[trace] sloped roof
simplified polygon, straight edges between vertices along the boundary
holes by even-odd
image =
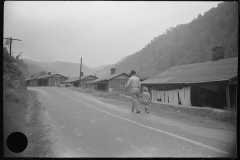
[[[32,80],[37,78],[39,77],[32,77],[34,78],[29,78],[25,79],[25,81]]]
[[[72,77],[74,78],[70,78],[64,81],[61,82],[72,82],[79,81],[79,77]],[[87,76],[82,76],[81,78],[82,80],[86,78],[91,76],[92,77],[98,78],[92,75],[85,75]]]
[[[65,77],[67,77],[60,74],[52,74],[50,75],[43,75],[33,79],[42,79],[54,76],[55,75],[59,75]]]
[[[130,77],[130,75],[124,72],[121,72],[119,73],[107,76],[103,78],[97,79],[86,83],[92,84],[93,83],[97,83],[103,81],[107,81],[112,79],[123,74],[124,74]]]
[[[141,82],[141,84],[151,84],[172,83],[198,83],[202,82],[221,81],[225,81],[237,76],[238,58],[237,56],[236,58],[232,58],[215,61],[209,61],[201,63],[190,64],[172,67],[159,74],[152,77],[151,78]]]
[[[32,79],[34,78],[28,78],[23,81],[27,81]]]

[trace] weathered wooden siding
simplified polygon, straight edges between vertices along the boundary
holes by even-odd
[[[128,80],[129,79],[114,79],[110,80],[110,84],[109,82],[110,85],[110,89],[111,87],[114,91],[121,92],[125,90],[120,91],[120,82],[126,83],[125,84],[126,86],[126,84]]]
[[[95,90],[96,89],[96,85],[94,84],[90,84],[90,87],[88,87]]]
[[[120,82],[126,83],[125,84],[125,86],[130,76],[128,76],[123,74],[121,75],[120,75],[110,80],[109,79],[109,84],[108,88],[109,92],[111,89],[109,88],[111,88],[115,91],[120,92],[124,92],[124,89],[120,90]]]
[[[106,91],[109,91],[109,80],[108,83],[106,85]]]
[[[82,83],[82,88],[87,88],[86,83],[88,81],[83,80]]]
[[[50,82],[49,86],[55,86],[55,79],[59,79],[59,84],[63,81],[67,80],[68,78],[60,76],[54,76],[50,77]]]
[[[91,76],[86,78],[82,81],[82,88],[87,88],[87,83],[85,82],[89,82],[94,80],[98,78],[92,77]]]
[[[33,86],[37,86],[37,81],[35,80],[30,80],[30,84],[28,85]]]
[[[121,75],[120,75],[114,78],[115,79],[125,79],[123,80],[128,79],[131,77],[124,74],[123,74]]]

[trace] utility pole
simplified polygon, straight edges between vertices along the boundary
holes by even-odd
[[[12,41],[14,40],[21,41],[23,40],[16,39],[12,39],[12,37],[8,38],[2,38],[5,39],[10,39],[10,59],[11,57],[11,53]]]
[[[80,70],[79,85],[80,88],[81,86],[81,76],[82,64],[82,57],[81,57]]]

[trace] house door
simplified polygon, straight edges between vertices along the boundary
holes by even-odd
[[[59,82],[59,79],[55,79],[55,85],[57,86]]]

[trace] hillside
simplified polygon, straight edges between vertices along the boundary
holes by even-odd
[[[25,61],[28,65],[29,70],[32,74],[33,72],[46,71],[50,71],[53,73],[58,73],[68,77],[74,77],[79,76],[80,70],[80,64],[78,63],[60,62],[59,61],[55,62],[37,62],[26,59],[24,59],[24,63]],[[85,75],[93,74],[94,70],[84,65],[82,65],[82,71],[84,74]],[[37,66],[39,67],[36,67]]]
[[[161,71],[173,66],[178,65],[187,64],[206,61],[211,60],[212,54],[212,48],[215,46],[222,46],[225,50],[225,58],[238,57],[238,44],[237,40],[238,36],[238,2],[222,2],[215,8],[213,8],[208,11],[204,13],[204,15],[199,14],[198,17],[187,24],[181,24],[166,30],[166,32],[156,37],[148,44],[141,50],[125,58],[123,62],[116,64],[116,71],[119,72],[124,71],[129,72],[134,69],[142,76],[146,77],[150,77],[161,72]]]
[[[94,76],[95,75],[100,78],[102,78],[108,75],[110,75],[111,72],[110,69],[115,67],[115,65],[118,65],[122,63],[126,60],[128,56],[127,56],[123,58],[115,64],[106,65],[100,69],[99,69],[94,72]],[[118,72],[117,70],[116,72]]]
[[[113,64],[109,65],[105,67],[103,67],[103,68],[98,70],[94,72],[94,76],[95,74],[98,78],[102,78],[106,76],[111,74],[111,70],[110,69],[116,66],[114,65],[116,64]]]
[[[105,65],[101,65],[97,67],[96,67],[91,68],[95,71],[102,69],[105,67],[109,66],[111,64],[107,64]]]
[[[45,69],[34,64],[30,63],[29,63],[24,60],[27,66],[29,71],[30,71],[31,74],[38,73],[42,71],[45,71]],[[52,72],[54,72],[53,70]],[[29,75],[28,77],[30,77]]]

